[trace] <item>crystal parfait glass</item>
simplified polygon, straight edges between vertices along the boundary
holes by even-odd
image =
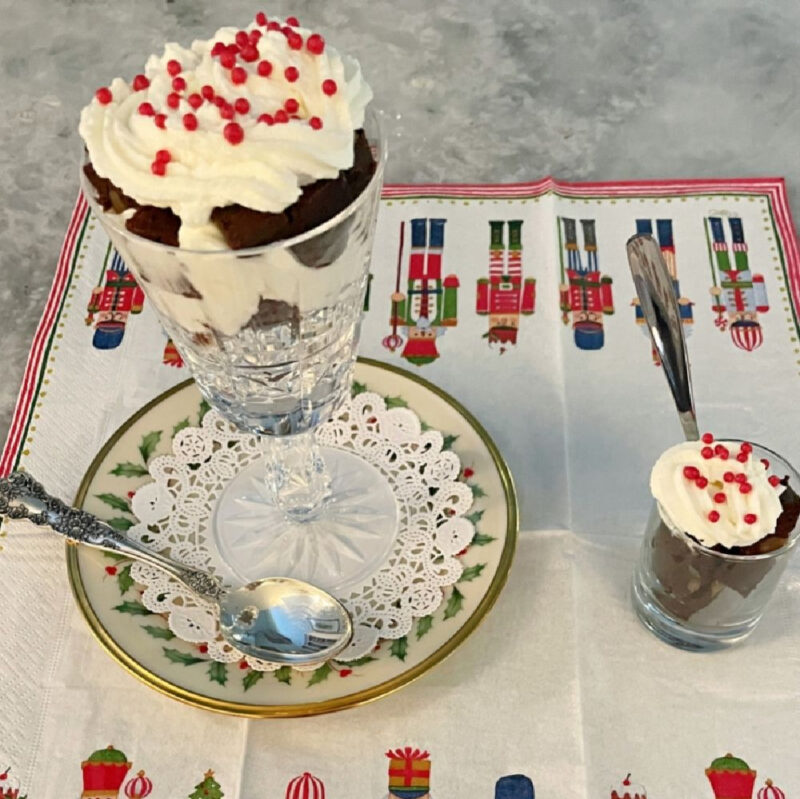
[[[367,112],[364,128],[377,165],[369,184],[350,205],[324,223],[296,237],[251,249],[191,250],[163,245],[128,232],[124,214],[104,212],[81,169],[81,185],[92,209],[148,299],[189,368],[204,398],[240,431],[260,436],[264,459],[234,476],[218,500],[209,525],[220,555],[236,576],[246,581],[268,576],[292,576],[338,592],[362,581],[388,556],[397,533],[399,511],[388,483],[375,467],[350,452],[319,446],[314,431],[338,409],[350,394],[386,153],[385,140],[376,114]]]

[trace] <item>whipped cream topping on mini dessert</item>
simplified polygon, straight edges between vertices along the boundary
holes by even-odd
[[[161,56],[150,56],[143,72],[129,82],[117,77],[109,86],[98,89],[92,102],[82,110],[79,129],[95,171],[142,205],[169,207],[181,218],[180,246],[200,249],[219,248],[221,240],[208,221],[213,208],[236,204],[262,212],[279,213],[299,199],[302,187],[317,180],[333,178],[353,165],[353,132],[363,127],[365,108],[373,96],[356,61],[328,46],[320,35],[299,26],[297,19],[270,20],[261,12],[247,29],[221,28],[210,40],[197,40],[188,48],[169,42]]]
[[[775,531],[777,521],[782,512],[780,496],[785,487],[777,476],[770,474],[768,461],[753,456],[752,444],[714,440],[712,434],[705,434],[701,441],[681,443],[665,451],[652,468],[650,483],[651,491],[666,516],[665,522],[692,536],[705,546],[712,547],[718,545],[729,548],[751,545]]]

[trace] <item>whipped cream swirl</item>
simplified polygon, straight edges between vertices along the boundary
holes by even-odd
[[[659,504],[665,523],[687,533],[709,548],[718,545],[730,548],[750,545],[773,533],[782,510],[780,495],[784,489],[760,459],[737,442],[683,442],[665,451],[655,464],[651,472],[650,485],[652,494]],[[727,458],[719,457],[722,450],[728,453]],[[747,459],[737,460],[741,452]]]
[[[353,132],[363,126],[366,106],[373,96],[356,61],[335,51],[310,31],[295,25],[268,26],[255,22],[242,31],[232,27],[221,28],[210,40],[197,40],[188,48],[168,42],[161,56],[150,56],[142,76],[128,82],[118,77],[82,110],[79,129],[95,170],[141,204],[171,208],[181,219],[180,246],[203,249],[219,246],[221,239],[213,233],[208,219],[213,208],[236,204],[262,212],[280,212],[300,198],[302,186],[318,180],[331,178],[353,165]],[[214,99],[219,97],[234,109],[226,116]],[[235,54],[235,63],[220,54],[222,45]],[[168,161],[161,155],[163,170],[155,167],[160,151],[168,152]],[[244,34],[254,49],[243,50]]]

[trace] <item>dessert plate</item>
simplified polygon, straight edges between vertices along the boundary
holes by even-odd
[[[408,634],[396,640],[380,640],[375,649],[355,661],[327,663],[312,671],[298,672],[287,667],[271,671],[252,670],[245,661],[224,663],[211,659],[204,645],[192,645],[178,638],[159,614],[151,612],[141,600],[142,587],[132,579],[130,565],[91,549],[67,546],[68,574],[78,606],[98,640],[117,662],[152,688],[198,707],[249,717],[277,717],[313,715],[351,707],[379,698],[414,680],[448,656],[475,629],[496,600],[505,581],[514,552],[518,523],[516,498],[509,469],[485,430],[456,400],[428,382],[403,370],[361,358],[355,370],[356,389],[380,393],[388,407],[409,407],[425,424],[440,430],[462,463],[461,479],[470,487],[475,501],[467,517],[476,525],[473,541],[459,556],[464,570],[457,584],[445,589],[442,603],[434,613],[416,620]],[[124,531],[136,524],[129,501],[137,489],[151,479],[146,465],[153,457],[170,452],[173,436],[188,425],[196,425],[207,409],[191,379],[162,394],[123,424],[95,458],[81,484],[75,503],[95,513]]]

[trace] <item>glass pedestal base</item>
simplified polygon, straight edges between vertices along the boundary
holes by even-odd
[[[377,469],[358,456],[339,449],[321,447],[321,453],[331,477],[332,495],[318,515],[311,520],[300,522],[289,519],[272,503],[265,481],[265,466],[259,461],[249,466],[231,481],[220,496],[212,518],[212,533],[219,555],[243,583],[271,576],[286,576],[306,581],[335,595],[341,595],[364,581],[384,562],[391,552],[398,533],[399,517],[397,502],[388,482]]]

